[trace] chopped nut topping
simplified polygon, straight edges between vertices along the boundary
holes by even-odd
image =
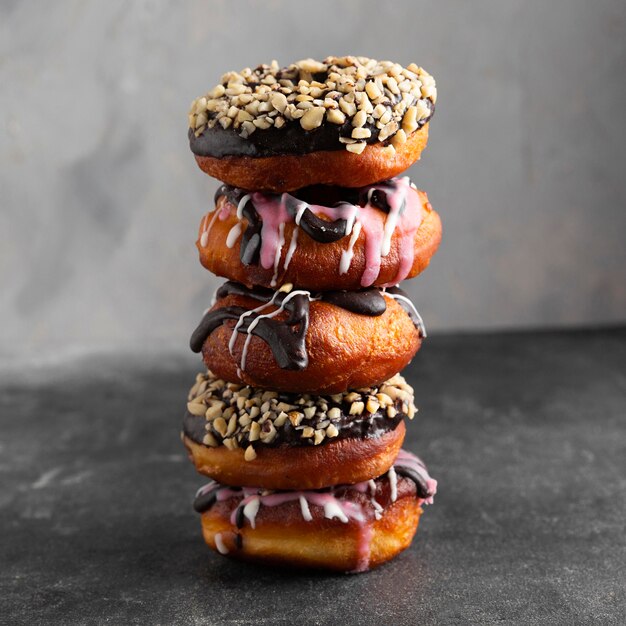
[[[328,417],[331,419],[339,419],[341,416],[341,410],[337,407],[332,407],[328,412]]]
[[[367,115],[365,111],[363,110],[359,110],[355,115],[352,121],[352,125],[355,127],[363,127],[365,124],[367,120]]]
[[[368,400],[366,404],[366,408],[368,412],[372,414],[377,412],[380,407],[380,404],[374,400],[370,398]]]
[[[417,108],[414,106],[410,106],[407,110],[403,118],[402,123],[402,128],[408,135],[416,130],[418,126],[417,119]]]
[[[213,427],[222,437],[226,437],[227,424],[223,417],[217,417],[213,422]]]
[[[394,147],[397,146],[401,145],[406,142],[407,138],[404,130],[400,128],[393,136],[391,140]]]
[[[355,128],[352,132],[351,136],[355,139],[365,139],[370,137],[371,136],[371,132],[369,129],[365,128]]]
[[[367,143],[363,142],[357,142],[355,143],[347,144],[346,149],[350,152],[357,154],[361,154],[365,148]]]
[[[327,427],[326,432],[327,437],[332,438],[337,437],[339,433],[339,432],[335,425],[332,424]]]
[[[301,437],[311,438],[314,434],[314,430],[312,427],[306,426],[301,432]]]
[[[350,408],[349,414],[352,415],[359,415],[363,413],[364,407],[365,406],[363,402],[359,401],[355,402],[353,402]]]
[[[203,438],[203,444],[212,447],[217,447],[219,444],[215,437],[210,433],[206,433]]]
[[[340,125],[344,123],[346,119],[345,114],[341,111],[337,109],[332,109],[327,111],[326,116],[327,121],[331,123]]]
[[[257,453],[254,446],[272,444],[282,432],[297,432],[296,436],[306,444],[319,445],[340,436],[341,430],[357,420],[371,420],[373,416],[393,418],[398,415],[412,418],[416,411],[413,401],[412,389],[399,374],[377,386],[325,396],[286,394],[225,382],[209,372],[198,376],[189,393],[187,407],[190,414],[204,419],[205,432],[201,442],[208,447],[224,446],[231,450],[244,449],[244,460],[253,461]]]
[[[257,455],[252,445],[249,445],[246,449],[244,455],[244,459],[247,461],[251,461],[255,459],[256,459]]]
[[[310,130],[314,129],[318,127],[322,124],[324,118],[325,110],[323,107],[315,107],[307,110],[300,120],[301,127],[306,130]]]
[[[205,404],[193,402],[187,402],[187,410],[193,415],[200,416],[205,414],[206,408]]]
[[[268,65],[261,65],[255,69],[246,68],[240,72],[231,71],[222,76],[221,82],[192,103],[188,116],[189,126],[196,137],[219,124],[223,130],[230,129],[244,138],[274,128],[279,129],[297,120],[305,131],[314,131],[326,122],[343,127],[347,122],[351,127],[365,129],[356,134],[343,128],[339,129],[340,139],[362,139],[371,142],[392,142],[396,147],[406,141],[406,136],[418,130],[432,117],[437,94],[434,78],[414,63],[404,69],[400,64],[361,57],[328,57],[323,61],[305,59],[281,69],[275,61]],[[359,154],[364,150],[366,142],[342,141],[348,151]],[[404,141],[392,141],[400,129],[404,132]]]

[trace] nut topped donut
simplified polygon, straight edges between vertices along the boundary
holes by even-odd
[[[255,285],[274,287],[283,283],[292,283],[302,288],[316,291],[344,289],[355,290],[365,287],[394,285],[403,280],[417,275],[427,267],[441,240],[441,222],[424,192],[417,190],[407,176],[356,189],[320,186],[305,188],[291,194],[270,194],[223,186],[215,193],[216,208],[204,216],[200,224],[197,243],[201,264],[211,272],[250,286]]]
[[[216,291],[216,303],[205,314],[189,342],[193,352],[202,352],[205,365],[224,380],[283,391],[315,393],[340,393],[346,390],[380,383],[404,368],[419,349],[425,331],[421,317],[405,293],[396,287],[385,290],[374,288],[353,292],[340,291],[313,293],[286,284],[276,291],[259,288],[250,289],[237,283],[227,282]]]
[[[372,478],[386,471],[397,456],[405,435],[404,418],[412,419],[415,413],[412,389],[399,374],[381,384],[339,394],[321,395],[285,393],[227,382],[208,372],[199,375],[189,394],[187,408],[183,423],[183,441],[197,470],[224,484],[279,489],[315,489],[342,483],[354,483]]]
[[[434,112],[437,93],[434,78],[414,63],[404,67],[396,63],[360,57],[327,57],[322,63],[308,58],[280,69],[276,62],[225,74],[218,85],[192,103],[189,115],[189,144],[201,170],[233,186],[249,189],[284,192],[315,184],[338,185],[359,187],[392,177],[406,169],[418,159],[427,142],[429,121]]]

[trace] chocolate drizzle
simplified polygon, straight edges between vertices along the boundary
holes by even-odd
[[[397,474],[405,477],[411,480],[415,483],[417,494],[420,498],[427,498],[432,496],[432,491],[423,473],[408,463],[403,463],[401,459],[397,459],[394,464],[394,468]],[[424,470],[426,469],[422,462],[420,463]]]
[[[219,489],[219,486],[216,482],[214,488],[197,494],[194,500],[193,506],[196,511],[200,513],[209,509],[215,504],[217,497],[217,493]]]
[[[251,334],[259,337],[269,345],[276,361],[280,368],[288,370],[301,370],[307,367],[308,361],[305,344],[305,340],[309,322],[309,304],[312,299],[321,300],[355,313],[370,316],[380,316],[386,311],[386,300],[378,288],[370,288],[358,291],[323,292],[315,296],[306,291],[296,290],[292,292],[272,290],[260,287],[248,288],[232,281],[228,281],[215,292],[218,301],[230,295],[242,296],[256,300],[268,306],[273,305],[287,313],[287,318],[279,320],[261,312],[247,309],[240,306],[224,306],[207,312],[193,333],[190,342],[191,350],[196,353],[200,352],[207,337],[227,320],[237,320],[236,331],[245,335]]]
[[[387,195],[396,192],[397,184],[395,178],[374,185],[358,189],[334,187],[314,186],[299,190],[290,195],[284,193],[285,209],[303,231],[316,242],[324,244],[336,242],[350,234],[347,220],[342,218],[331,221],[320,218],[308,208],[301,211],[303,203],[315,202],[327,202],[329,207],[339,207],[344,204],[362,207],[369,205],[386,213],[391,210]],[[215,195],[215,203],[224,196],[231,204],[238,207],[243,201],[243,205],[237,212],[247,220],[248,224],[241,240],[240,259],[244,265],[258,265],[262,238],[262,221],[254,205],[251,195],[242,189],[223,184],[218,189]]]

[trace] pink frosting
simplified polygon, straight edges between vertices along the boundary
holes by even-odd
[[[369,204],[360,207],[344,203],[336,207],[329,207],[308,203],[295,199],[299,206],[299,212],[294,218],[286,210],[286,200],[291,197],[287,194],[275,195],[254,192],[249,196],[262,220],[260,263],[264,269],[274,268],[274,281],[278,274],[279,264],[285,244],[284,225],[295,222],[297,227],[303,211],[308,208],[315,214],[332,220],[345,219],[348,225],[344,240],[347,246],[346,253],[351,251],[350,236],[357,223],[360,230],[358,238],[364,237],[365,265],[360,282],[363,287],[371,286],[378,279],[383,258],[389,254],[391,238],[395,235],[399,246],[399,261],[397,274],[386,286],[395,285],[406,277],[411,269],[414,259],[414,237],[422,221],[422,205],[427,199],[425,193],[415,190],[407,177],[394,179],[396,186],[394,191],[390,193],[388,187],[374,185],[369,188],[369,195],[378,188],[385,191],[390,208],[389,213],[385,214],[379,209]],[[216,216],[209,222],[207,214],[204,220],[200,245],[207,245],[209,231]],[[297,247],[296,227],[283,265],[285,270]],[[349,270],[350,254],[345,268],[337,267],[338,274]],[[220,212],[219,219],[225,219],[226,215]],[[239,210],[239,220],[243,219]],[[382,222],[380,216],[386,215]]]
[[[286,209],[285,200],[286,193],[279,196],[272,196],[256,192],[251,194],[251,198],[257,212],[262,220],[262,229],[261,233],[262,243],[260,253],[261,266],[265,269],[273,267],[278,247],[284,245],[280,241],[279,232],[281,224],[285,224],[293,221]]]

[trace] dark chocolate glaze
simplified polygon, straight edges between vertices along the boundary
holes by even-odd
[[[397,187],[395,181],[391,179],[377,184],[357,189],[321,186],[311,186],[294,192],[286,197],[286,210],[295,219],[301,201],[311,204],[323,204],[332,207],[348,204],[360,206],[370,205],[388,213],[390,208],[386,192],[393,193]],[[262,221],[250,197],[242,208],[242,214],[248,223],[242,238],[240,248],[240,259],[244,265],[258,265],[259,259]],[[330,221],[320,218],[307,208],[300,217],[299,227],[317,243],[332,243],[341,239],[347,235],[347,223],[345,219]],[[218,189],[215,195],[215,203],[223,196],[236,207],[248,192],[242,189],[223,184]]]
[[[220,489],[220,485],[216,483],[213,489],[204,493],[197,495],[194,500],[193,506],[196,511],[200,513],[207,510],[212,507],[216,500],[217,491]]]
[[[345,407],[329,401],[329,407],[340,406],[341,416],[338,421],[332,421],[338,430],[338,437],[324,439],[320,445],[324,445],[338,439],[364,439],[380,437],[389,431],[393,431],[406,415],[402,410],[402,405],[400,401],[395,403],[397,414],[392,418],[387,417],[381,409],[375,413],[358,416],[349,415],[350,402]],[[297,429],[287,420],[284,425],[277,429],[275,438],[269,443],[255,441],[254,446],[271,447],[281,447],[310,446],[314,445],[313,441],[302,437],[301,431]],[[183,431],[185,435],[195,442],[202,445],[203,439],[207,431],[207,421],[204,416],[195,416],[186,411],[183,421]],[[251,443],[245,435],[239,445],[245,448]],[[300,425],[308,423],[306,419]]]
[[[238,528],[239,529],[243,528],[245,521],[244,511],[244,507],[240,506],[239,506],[236,511],[235,521],[237,529]]]
[[[298,120],[287,121],[281,129],[273,127],[256,131],[246,138],[240,137],[238,129],[231,128],[225,129],[218,123],[212,128],[208,128],[197,138],[193,130],[189,129],[188,134],[191,150],[195,155],[221,158],[230,156],[243,157],[262,157],[292,155],[301,155],[319,151],[331,151],[346,150],[345,145],[339,141],[340,137],[350,138],[353,130],[351,117],[342,125],[325,122],[319,127],[310,131],[305,131]],[[363,127],[370,130],[371,136],[364,141],[369,144],[381,143],[386,146],[390,143],[391,137],[382,142],[378,142],[379,129],[373,124],[367,124]],[[417,123],[420,128],[432,118],[435,108],[431,100],[427,100],[430,107],[430,115]]]
[[[307,292],[291,295],[286,292],[277,292],[261,287],[248,288],[232,281],[228,281],[215,293],[218,301],[230,295],[236,295],[248,297],[263,303],[271,302],[278,307],[282,306],[287,313],[286,319],[280,320],[252,313],[241,318],[249,310],[239,306],[227,306],[208,311],[192,334],[190,345],[192,351],[198,353],[209,335],[227,320],[242,320],[237,332],[258,336],[270,346],[276,362],[281,369],[292,370],[301,370],[307,367],[308,363],[305,341],[309,323],[309,304],[312,297],[322,300],[355,313],[370,316],[381,316],[386,310],[386,301],[378,288],[370,288],[358,291],[323,292],[316,296],[312,296]]]
[[[411,479],[415,484],[418,497],[425,499],[433,495],[423,477],[417,472],[413,468],[403,465],[399,459],[394,464],[394,469],[398,475]]]
[[[370,288],[369,289],[358,291],[341,291],[321,292],[318,297],[323,301],[358,314],[370,316],[381,316],[386,310],[386,301],[378,288]]]

